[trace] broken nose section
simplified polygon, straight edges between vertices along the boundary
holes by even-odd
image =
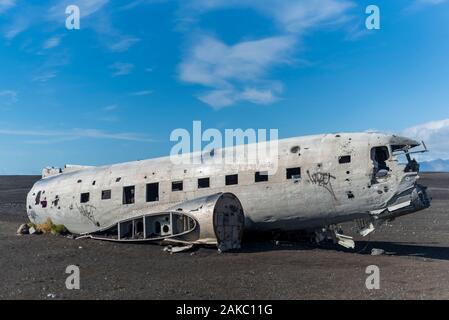
[[[397,217],[405,215],[419,211],[430,207],[431,198],[427,195],[427,187],[417,184],[416,183],[413,187],[397,195],[390,200],[386,208],[376,215],[375,216],[376,218],[381,219],[391,220]]]

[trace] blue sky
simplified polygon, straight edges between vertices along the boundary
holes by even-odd
[[[427,140],[433,151],[428,157],[449,159],[449,28],[449,0],[352,1],[346,0],[193,0],[189,1],[151,0],[110,1],[106,0],[34,1],[0,0],[0,174],[36,174],[47,165],[62,166],[67,163],[97,165],[168,155],[173,144],[169,139],[172,130],[179,128],[191,129],[193,120],[201,120],[204,128],[278,128],[280,138],[327,132],[377,130],[402,133]],[[79,5],[81,12],[81,30],[67,30],[65,8],[69,4]],[[380,7],[381,30],[365,29],[366,8],[370,3]]]

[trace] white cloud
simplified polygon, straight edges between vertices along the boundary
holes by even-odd
[[[140,41],[140,39],[139,38],[131,37],[123,37],[123,38],[114,43],[109,46],[109,49],[114,52],[123,52],[128,50],[131,46]]]
[[[346,0],[194,0],[186,2],[180,14],[185,16],[181,20],[195,21],[193,16],[215,10],[234,8],[247,8],[255,10],[260,13],[273,19],[284,31],[298,33],[302,32],[311,27],[317,26],[323,22],[330,23],[334,22],[337,23],[341,21],[342,17],[348,9],[354,6],[353,2]],[[190,15],[190,19],[185,18]]]
[[[272,19],[280,27],[279,35],[262,38],[255,40],[243,41],[232,44],[227,44],[215,37],[209,36],[199,36],[195,38],[179,66],[179,77],[181,81],[206,87],[210,90],[198,96],[200,100],[216,108],[232,105],[237,102],[248,102],[256,104],[269,104],[278,100],[277,94],[281,92],[278,82],[267,78],[270,71],[275,67],[282,65],[297,63],[298,59],[292,58],[304,34],[312,28],[333,24],[339,24],[346,20],[346,12],[354,6],[352,2],[345,0],[193,0],[184,3],[179,13],[179,21],[191,23],[197,21],[197,17],[207,12],[215,10],[242,8],[254,10]]]
[[[4,11],[5,12],[16,5],[15,0],[0,0],[0,13],[1,15]]]
[[[29,25],[29,21],[25,18],[24,17],[20,17],[15,20],[11,22],[6,30],[5,29],[4,35],[6,39],[11,40],[15,38],[18,35],[27,29]]]
[[[145,96],[149,95],[153,93],[153,91],[149,90],[142,90],[144,91],[139,91],[131,93],[129,94],[132,96]]]
[[[61,41],[61,37],[57,36],[55,36],[46,40],[43,45],[43,49],[49,49],[54,48],[60,45]]]
[[[215,109],[219,109],[225,107],[230,106],[238,102],[250,102],[256,104],[263,105],[267,105],[273,103],[279,99],[276,95],[282,91],[278,86],[274,85],[272,89],[264,89],[248,88],[244,89],[240,92],[233,89],[222,89],[212,90],[204,94],[197,96],[201,101],[209,105]]]
[[[100,139],[121,140],[128,141],[149,142],[153,142],[154,140],[145,135],[129,132],[113,133],[95,129],[82,129],[76,128],[74,129],[65,131],[39,130],[18,130],[0,129],[0,134],[5,135],[19,136],[36,137],[45,137],[50,139],[48,140],[34,141],[34,143],[56,142],[86,138]],[[55,137],[59,140],[54,140]]]
[[[234,45],[229,45],[209,36],[203,36],[192,48],[179,67],[179,76],[182,81],[205,86],[213,89],[200,96],[200,100],[214,107],[221,107],[230,105],[237,101],[248,101],[257,104],[275,102],[274,93],[278,90],[268,83],[263,78],[273,66],[289,62],[289,54],[297,41],[291,36],[272,37],[258,40],[240,42]],[[261,86],[268,87],[261,90]]]
[[[448,0],[415,0],[415,3],[421,5],[437,5],[445,2]]]
[[[0,91],[0,107],[2,102],[2,100],[5,105],[10,105],[16,103],[18,100],[18,94],[16,91],[10,90],[2,90],[4,91]]]
[[[203,94],[198,97],[201,101],[207,104],[216,109],[232,105],[233,104],[237,101],[236,94],[233,90],[212,90],[207,93]]]
[[[412,13],[417,11],[426,7],[439,5],[444,3],[448,1],[446,0],[413,0],[410,5],[407,7],[405,9],[406,12],[410,12]]]
[[[104,111],[108,112],[116,110],[118,107],[118,106],[114,104],[115,105],[109,105],[103,108]]]
[[[419,140],[419,141],[423,140],[426,144],[430,152],[420,155],[420,160],[449,159],[449,119],[444,119],[442,120],[429,122],[408,128],[402,131],[402,135]]]
[[[48,71],[38,74],[32,78],[32,81],[37,82],[47,82],[52,79],[56,77],[57,76],[57,72],[55,71]]]
[[[127,63],[117,62],[113,64],[109,67],[109,68],[113,70],[112,76],[113,74],[114,78],[116,76],[121,76],[130,74],[133,70],[134,69],[134,65],[130,63]]]
[[[57,1],[57,4],[49,8],[49,14],[50,18],[56,20],[61,21],[61,12],[62,14],[62,18],[65,19],[65,10],[67,6],[76,4],[80,9],[80,14],[81,18],[91,16],[102,8],[109,3],[109,0],[79,0],[75,1],[71,0],[65,0],[61,1]]]

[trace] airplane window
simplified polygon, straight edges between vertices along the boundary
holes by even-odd
[[[237,185],[238,183],[238,174],[233,174],[235,175],[227,175],[225,178],[225,184],[228,185]]]
[[[389,158],[390,157],[388,148],[384,146],[380,146],[382,147],[376,147],[371,149],[371,158],[374,164],[375,169],[376,173],[381,170],[389,170],[388,166],[387,166],[386,162]]]
[[[172,191],[182,191],[183,189],[183,181],[174,181],[176,182],[172,182]]]
[[[41,191],[39,191],[36,196],[35,201],[35,205],[39,205],[41,196]]]
[[[349,155],[345,156],[340,156],[339,159],[339,163],[341,164],[350,163],[351,161],[351,156]]]
[[[81,203],[85,203],[89,202],[90,196],[90,194],[88,193],[82,193],[81,196],[80,201]]]
[[[264,171],[265,172],[255,172],[255,182],[263,182],[268,181],[268,172]]]
[[[152,202],[159,201],[159,183],[151,183],[146,185],[146,201],[148,202]]]
[[[286,173],[287,179],[300,179],[301,177],[301,168],[299,167],[295,168],[288,168],[286,169]]]
[[[135,186],[129,186],[123,188],[123,204],[131,204],[135,203]]]
[[[209,188],[210,186],[210,178],[202,178],[198,179],[198,187],[199,189],[204,188]]]
[[[102,193],[102,198],[100,199],[105,200],[111,199],[111,190],[103,190]]]

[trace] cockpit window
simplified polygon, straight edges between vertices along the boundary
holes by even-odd
[[[393,155],[396,161],[400,164],[406,165],[404,171],[407,172],[419,172],[419,165],[417,161],[411,157],[410,152],[414,153],[409,150],[411,149],[417,146],[418,145],[393,145],[391,146],[393,153]],[[422,151],[417,151],[420,152],[424,152]]]

